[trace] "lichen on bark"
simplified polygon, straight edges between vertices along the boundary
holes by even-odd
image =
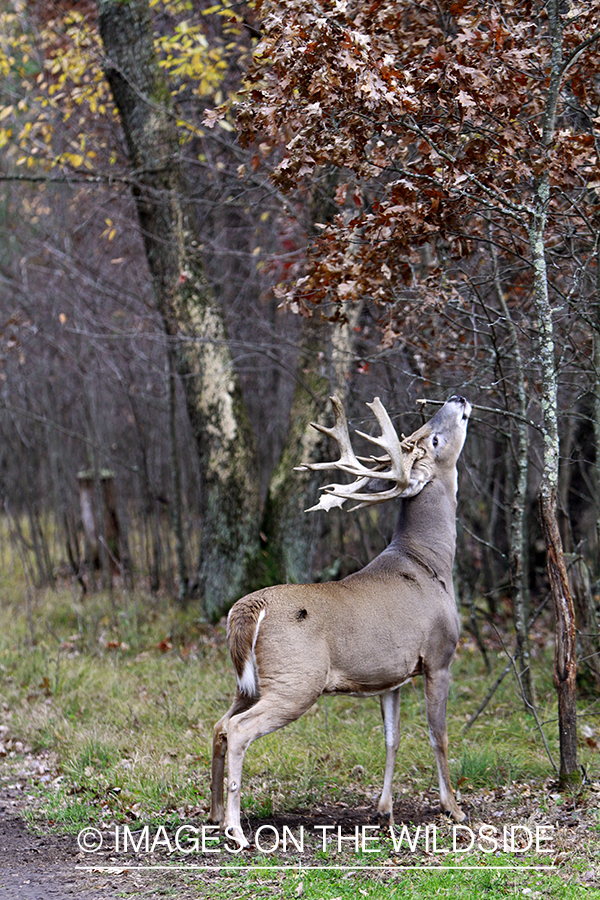
[[[565,785],[578,779],[575,679],[576,673],[575,613],[564,561],[563,547],[557,520],[557,495],[559,471],[558,380],[556,367],[552,304],[549,298],[545,245],[545,234],[550,196],[550,154],[555,135],[556,114],[563,68],[562,49],[562,24],[559,0],[550,0],[548,7],[548,20],[552,45],[551,69],[543,125],[539,174],[534,186],[533,207],[529,232],[534,278],[534,298],[539,328],[539,344],[542,380],[542,394],[543,468],[539,499],[541,524],[547,551],[547,569],[555,617],[555,642],[554,681],[557,692],[560,748],[560,779]]]
[[[198,450],[200,464],[202,533],[197,583],[206,615],[212,619],[219,617],[245,588],[247,561],[258,541],[258,481],[256,453],[238,379],[234,371],[223,315],[206,278],[193,225],[193,211],[188,203],[175,121],[171,107],[170,93],[154,53],[151,18],[147,0],[131,0],[126,4],[99,0],[99,26],[106,53],[105,71],[122,121],[132,168],[132,184],[157,306],[176,357],[177,370],[184,387],[188,413]]]

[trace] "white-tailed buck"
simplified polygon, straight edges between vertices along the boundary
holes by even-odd
[[[446,716],[450,666],[459,638],[459,619],[454,598],[452,572],[455,550],[456,466],[465,438],[471,406],[463,397],[453,396],[429,421],[409,437],[400,439],[378,397],[370,405],[381,427],[381,436],[362,435],[385,451],[381,457],[358,458],[353,451],[341,403],[332,397],[336,424],[331,428],[315,426],[338,441],[342,455],[336,462],[306,465],[311,469],[337,469],[356,478],[350,485],[327,485],[316,509],[342,505],[347,499],[359,502],[357,508],[400,498],[400,512],[390,545],[362,570],[337,582],[322,584],[291,584],[265,588],[237,600],[228,617],[228,641],[238,680],[233,705],[214,727],[210,821],[221,825],[240,847],[248,844],[239,819],[243,759],[250,742],[299,718],[323,694],[380,695],[386,750],[384,785],[378,805],[379,814],[393,824],[392,780],[399,739],[399,687],[414,676],[423,674],[430,735],[438,770],[441,808],[459,822],[466,818],[455,801],[448,770]],[[223,801],[224,763],[228,751],[228,785],[226,810]]]

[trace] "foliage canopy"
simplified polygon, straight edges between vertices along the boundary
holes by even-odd
[[[450,0],[437,4],[403,1],[362,3],[331,0],[271,2],[260,3],[265,35],[256,50],[247,94],[237,113],[243,141],[260,143],[260,155],[273,158],[273,180],[286,191],[313,176],[317,167],[336,166],[341,172],[335,198],[341,213],[330,223],[324,223],[307,274],[281,294],[308,312],[317,304],[331,304],[327,313],[339,318],[345,302],[367,295],[387,308],[387,338],[391,342],[400,330],[411,290],[419,292],[419,303],[452,293],[448,278],[454,264],[470,257],[472,267],[477,267],[476,249],[490,247],[490,227],[503,258],[514,267],[513,294],[523,301],[532,287],[528,248],[538,180],[547,171],[551,185],[547,208],[548,250],[561,263],[551,282],[559,294],[576,295],[590,271],[600,212],[600,169],[598,153],[600,37],[598,2],[560,4],[560,45],[552,33],[547,2],[508,0],[484,4],[469,0]],[[547,119],[552,92],[558,92],[555,122]]]

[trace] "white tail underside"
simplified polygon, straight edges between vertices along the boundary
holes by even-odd
[[[242,674],[237,676],[237,683],[239,691],[250,697],[258,696],[259,690],[258,674],[255,653],[255,648],[260,626],[265,615],[265,611],[263,608],[258,617],[250,654],[246,660]]]

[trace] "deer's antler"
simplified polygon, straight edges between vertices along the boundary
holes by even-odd
[[[346,417],[341,402],[335,397],[331,397],[335,419],[333,427],[328,428],[316,423],[312,423],[317,430],[334,438],[340,447],[340,459],[330,462],[308,463],[296,468],[300,471],[335,469],[355,476],[355,481],[347,485],[331,484],[323,487],[323,494],[318,504],[306,511],[321,509],[329,510],[334,507],[341,507],[346,500],[359,501],[355,509],[384,502],[401,495],[409,485],[412,468],[416,460],[424,456],[424,450],[418,446],[418,441],[429,434],[428,425],[423,426],[407,438],[400,439],[383,405],[378,397],[367,405],[372,409],[381,429],[381,435],[374,436],[358,431],[359,435],[385,450],[385,456],[365,458],[356,456],[351,444]],[[393,482],[389,489],[380,491],[369,491],[364,488],[374,479]]]

